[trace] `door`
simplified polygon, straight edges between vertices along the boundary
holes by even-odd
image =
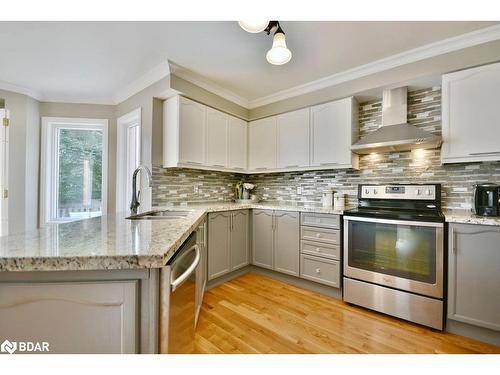
[[[229,142],[228,146],[229,150],[229,156],[228,165],[230,169],[242,170],[246,170],[247,166],[247,154],[248,126],[247,122],[232,116],[229,116],[228,126],[229,130]]]
[[[274,270],[296,276],[299,276],[300,251],[299,246],[299,213],[297,212],[275,211],[275,227],[274,234],[275,238],[274,243]]]
[[[277,165],[276,158],[276,138],[277,134],[276,121],[276,117],[270,117],[260,120],[254,121],[249,123],[249,169],[254,171],[272,169],[276,169]]]
[[[500,275],[500,228],[495,226],[465,225],[452,224],[450,228],[449,265],[448,318],[498,331],[500,331],[500,301],[499,297]]]
[[[421,222],[351,217],[345,216],[344,221],[344,274],[349,277],[439,298],[443,297],[443,250],[444,244],[442,223],[425,223]]]
[[[500,85],[500,64],[492,64],[449,74],[443,77],[443,106],[442,110],[443,120],[443,160],[453,162],[455,158],[464,158],[460,161],[500,160],[500,145],[498,141],[500,137],[500,119],[498,115],[498,89]]]
[[[209,214],[208,219],[208,226],[209,234],[208,239],[209,243],[208,250],[208,280],[212,280],[229,272],[231,267],[230,262],[230,218],[231,216],[229,212],[222,212],[218,213]]]
[[[278,168],[287,168],[308,167],[310,155],[310,143],[309,108],[304,109],[287,113],[277,116],[277,128],[278,138],[277,142],[278,156]]]
[[[181,97],[179,103],[179,110],[180,154],[180,163],[186,164],[201,165],[205,164],[206,116],[206,107],[198,103],[192,101],[185,98]]]
[[[8,233],[8,183],[9,165],[8,161],[9,149],[9,128],[8,124],[9,118],[9,112],[4,109],[0,109],[0,236],[6,236]]]
[[[140,164],[141,142],[141,108],[139,108],[117,119],[117,160],[116,211],[130,214],[130,206],[132,194],[132,176],[134,171]],[[138,190],[143,191],[142,186],[138,186]]]
[[[351,153],[350,149],[352,134],[352,98],[347,98],[342,100],[311,107],[311,163],[313,166],[336,165],[347,165],[351,164]]]
[[[249,210],[240,210],[231,212],[231,262],[231,271],[248,265],[249,261],[249,240],[248,235],[249,219],[248,221],[249,214]]]
[[[228,116],[226,114],[211,108],[207,108],[207,165],[219,168],[223,168],[227,167],[228,151]]]
[[[273,249],[274,227],[273,210],[260,210],[254,209],[252,216],[252,248],[253,258],[252,263],[255,265],[266,268],[273,269]]]

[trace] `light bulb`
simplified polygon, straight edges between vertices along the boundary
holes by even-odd
[[[267,27],[269,23],[269,21],[238,21],[238,25],[239,24],[241,28],[250,33],[258,33],[264,31]]]
[[[268,62],[274,65],[282,65],[290,61],[292,55],[291,51],[287,48],[285,38],[285,34],[282,32],[276,32],[273,38],[273,42],[272,47],[267,53],[266,58]]]

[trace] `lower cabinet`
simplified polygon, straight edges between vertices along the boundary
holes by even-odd
[[[253,242],[252,240],[253,259],[252,264],[296,276],[299,276],[299,212],[260,210],[255,209],[253,212]]]
[[[450,224],[449,237],[449,258],[448,303],[448,318],[470,324],[500,331],[500,300],[499,296],[500,276],[500,227],[496,226],[457,224]]]
[[[242,267],[248,265],[249,251],[248,238],[249,214],[249,210],[239,210],[214,213],[208,214],[208,280],[212,280],[225,274]]]
[[[55,353],[137,353],[139,349],[139,332],[138,328],[139,308],[139,281],[80,282],[0,283],[0,322],[9,322],[9,324],[0,323],[0,337],[11,341],[36,342],[47,342],[49,351]]]
[[[197,238],[196,240],[200,250],[200,262],[197,270],[196,279],[196,309],[195,322],[197,323],[202,303],[207,281],[207,222],[205,219],[202,224],[199,226],[196,234]]]

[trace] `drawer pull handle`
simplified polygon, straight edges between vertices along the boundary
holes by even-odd
[[[321,272],[320,268],[316,268],[315,272],[318,274],[322,273]]]

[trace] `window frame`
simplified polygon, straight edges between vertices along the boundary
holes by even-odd
[[[57,191],[57,175],[58,167],[56,151],[57,143],[57,133],[59,129],[71,129],[98,130],[102,131],[103,136],[102,143],[102,184],[101,188],[102,196],[102,216],[107,215],[108,193],[108,129],[109,123],[108,119],[77,118],[59,117],[42,117],[41,157],[40,190],[40,226],[50,223],[62,223],[76,221],[82,219],[56,219]]]

